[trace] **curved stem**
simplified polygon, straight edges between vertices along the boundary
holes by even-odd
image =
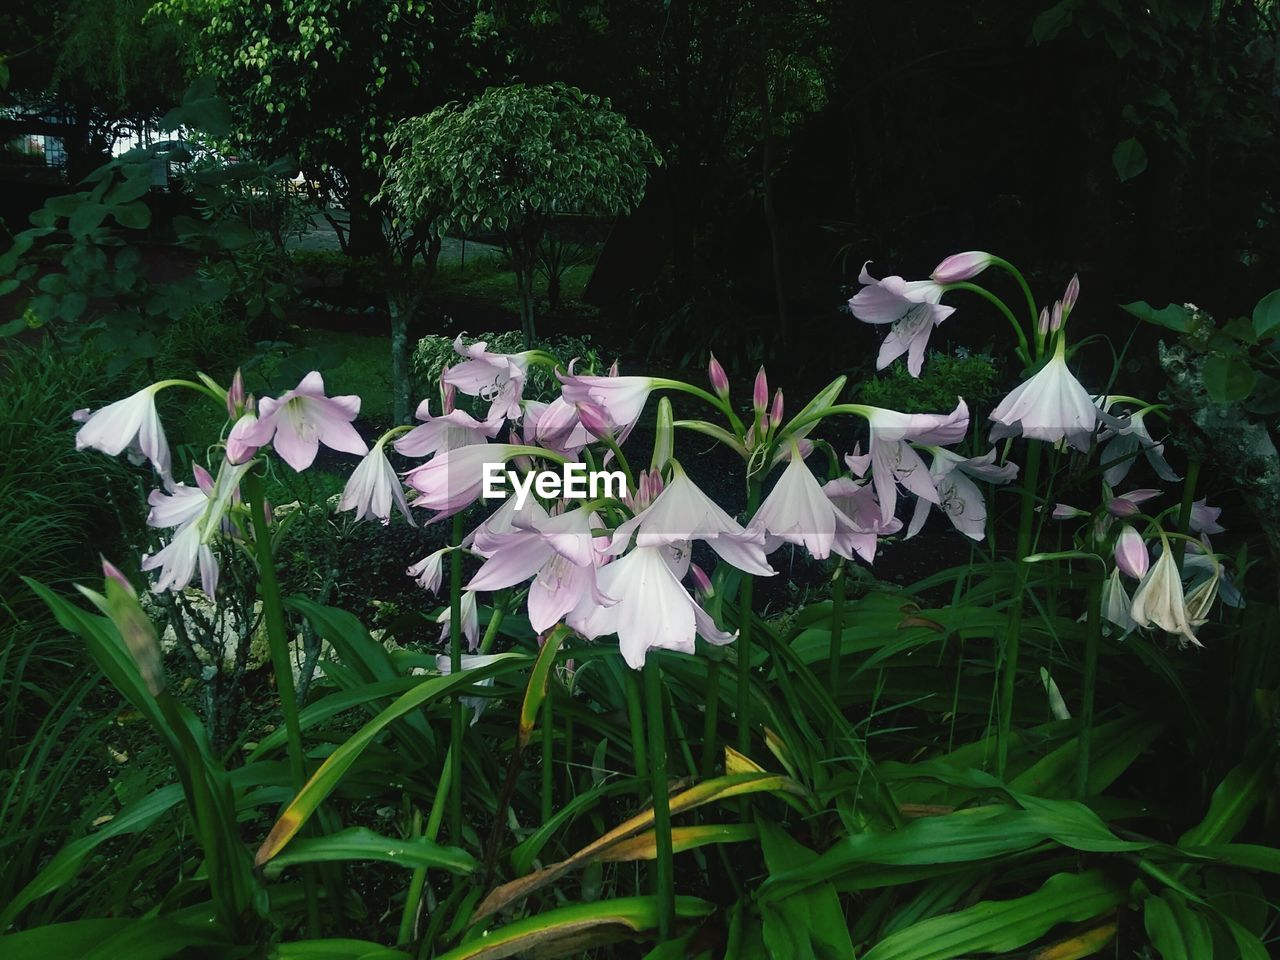
[[[1032,364],[1032,358],[1027,339],[1025,333],[1012,311],[1003,300],[980,285],[965,281],[948,285],[947,290],[955,289],[964,290],[977,294],[996,306],[1005,317],[1016,334],[1019,344],[1017,351],[1025,366],[1029,368]],[[1033,314],[1032,323],[1035,330],[1036,319]]]
[[[1188,462],[1178,520],[1178,530],[1185,535],[1190,535],[1190,524],[1201,462],[1198,457],[1193,457]],[[1181,571],[1185,553],[1185,540],[1176,548],[1175,559],[1179,571]]]
[[[1038,321],[1038,313],[1036,303],[1029,286],[1022,273],[1012,263],[999,257],[993,257],[992,265],[1004,270],[1015,278],[1024,295],[1029,311],[1029,315],[1033,330],[1035,329]]]

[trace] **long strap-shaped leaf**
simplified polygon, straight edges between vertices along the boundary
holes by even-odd
[[[297,840],[267,866],[267,874],[272,877],[288,866],[304,863],[358,860],[373,860],[399,864],[407,868],[438,868],[461,874],[469,873],[476,868],[476,861],[470,854],[460,848],[441,845],[425,837],[397,838],[385,836],[363,827],[353,827],[327,836]]]
[[[590,946],[619,939],[634,939],[634,934],[654,929],[659,921],[657,897],[627,897],[586,904],[577,904],[528,917],[495,930],[439,956],[436,960],[497,960],[517,954],[542,955],[559,955],[571,951],[576,953]],[[691,897],[677,897],[675,903],[677,919],[695,919],[710,915],[715,909],[713,904]]]
[[[491,891],[478,906],[472,920],[476,923],[554,881],[575,868],[605,855],[607,851],[653,825],[653,810],[649,809],[631,818],[564,860],[502,885]],[[748,773],[713,778],[669,798],[669,808],[672,816],[708,803],[756,792],[777,792],[807,795],[803,786],[785,775]]]
[[[275,824],[255,856],[255,865],[261,866],[278,854],[335,787],[363,751],[386,726],[410,711],[432,701],[446,696],[458,689],[522,666],[530,659],[524,654],[501,654],[499,659],[482,666],[456,674],[426,679],[418,686],[400,697],[335,750],[312,776]]]

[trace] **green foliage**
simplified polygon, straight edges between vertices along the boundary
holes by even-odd
[[[873,379],[862,382],[856,390],[859,402],[909,413],[935,412],[952,408],[957,397],[963,398],[972,408],[992,399],[998,387],[998,370],[993,358],[984,354],[950,354],[930,353],[919,378],[911,377],[903,365],[897,364]]]
[[[423,384],[437,384],[443,366],[456,364],[461,359],[455,350],[453,338],[439,335],[429,335],[419,340],[413,351],[412,363],[415,377]],[[535,348],[546,351],[559,359],[564,366],[574,359],[578,360],[577,371],[583,372],[598,368],[602,359],[590,337],[554,336],[545,340],[535,341]],[[559,383],[552,372],[541,366],[530,367],[523,396],[527,399],[547,401],[559,392]],[[477,333],[474,339],[486,341],[489,351],[514,354],[524,348],[523,336],[517,330],[494,334]]]

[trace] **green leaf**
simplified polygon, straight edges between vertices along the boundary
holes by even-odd
[[[862,955],[861,960],[948,960],[980,953],[1009,954],[1038,939],[1059,923],[1086,921],[1113,910],[1126,900],[1126,888],[1097,869],[1076,875],[1063,873],[1051,876],[1036,893],[1010,900],[981,902],[961,911],[927,919],[888,936]]]
[[[461,674],[425,679],[417,687],[401,696],[337,748],[311,777],[290,805],[281,815],[255,856],[255,864],[261,866],[278,854],[337,785],[363,751],[385,727],[411,711],[478,681],[522,667],[529,660],[525,655],[514,654],[499,654],[500,659]]]
[[[1136,138],[1131,137],[1117,144],[1113,151],[1112,158],[1113,166],[1121,182],[1130,180],[1142,173],[1147,167],[1148,162],[1146,152],[1142,145]]]
[[[1280,290],[1275,290],[1263,297],[1253,309],[1252,318],[1254,332],[1259,340],[1280,333]]]
[[[569,632],[567,627],[560,626],[553,631],[543,644],[532,669],[520,711],[517,738],[518,749],[523,749],[531,737],[548,690],[549,679],[560,647]]]
[[[1245,399],[1252,391],[1255,381],[1255,372],[1245,357],[1231,354],[1213,354],[1206,358],[1203,368],[1203,381],[1210,398],[1219,403],[1230,403]]]
[[[304,863],[358,860],[372,860],[398,864],[408,868],[441,869],[464,875],[476,869],[477,863],[471,855],[460,848],[443,846],[423,837],[403,839],[387,837],[363,827],[353,827],[328,836],[295,840],[285,851],[275,857],[266,868],[267,876],[275,876],[286,867]]]
[[[111,208],[110,213],[122,227],[130,229],[145,229],[151,223],[151,214],[147,205],[143,201],[136,200],[129,203]]]
[[[813,887],[796,896],[773,903],[761,904],[763,938],[770,955],[776,960],[811,957],[853,957],[854,950],[844,913],[834,887],[824,883]],[[818,855],[793,839],[778,825],[762,818],[757,818],[766,866],[771,873],[809,866],[816,860]]]
[[[438,955],[436,960],[495,960],[516,955],[558,956],[567,945],[576,954],[588,946],[623,940],[634,941],[636,934],[654,929],[658,923],[658,903],[656,897],[625,897],[587,904],[576,904],[537,914],[492,930],[446,953]],[[701,919],[714,913],[715,905],[693,897],[675,897],[677,919]]]
[[[28,904],[39,898],[55,891],[73,879],[88,855],[101,844],[117,836],[136,833],[144,830],[184,798],[180,785],[173,784],[162,788],[132,804],[117,814],[99,830],[64,845],[41,871],[26,884],[0,912],[0,929],[6,929]]]
[[[1188,322],[1193,313],[1186,308],[1176,304],[1170,304],[1163,308],[1157,310],[1143,300],[1126,304],[1121,304],[1121,309],[1144,321],[1173,330],[1180,333],[1186,333],[1188,329]]]
[[[368,941],[332,938],[332,939],[297,941],[277,944],[271,955],[272,960],[410,960],[409,954]]]

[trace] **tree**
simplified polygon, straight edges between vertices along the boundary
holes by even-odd
[[[646,164],[661,161],[648,137],[628,125],[624,117],[612,110],[608,101],[561,83],[539,86],[516,85],[489,89],[469,104],[452,103],[401,124],[391,137],[383,193],[400,217],[435,222],[440,229],[491,230],[499,234],[514,263],[523,332],[529,345],[534,339],[533,282],[540,240],[553,216],[571,214],[611,217],[631,210],[642,197],[647,177]]]
[[[370,203],[378,188],[386,138],[399,120],[448,101],[474,87],[482,56],[472,40],[473,12],[464,4],[406,0],[287,0],[273,3],[247,0],[162,0],[157,9],[198,31],[190,53],[199,73],[212,77],[233,111],[235,140],[256,155],[269,158],[292,157],[315,190],[345,250],[353,255],[381,254],[386,243],[381,214]],[[327,210],[330,202],[347,211],[345,223]]]

